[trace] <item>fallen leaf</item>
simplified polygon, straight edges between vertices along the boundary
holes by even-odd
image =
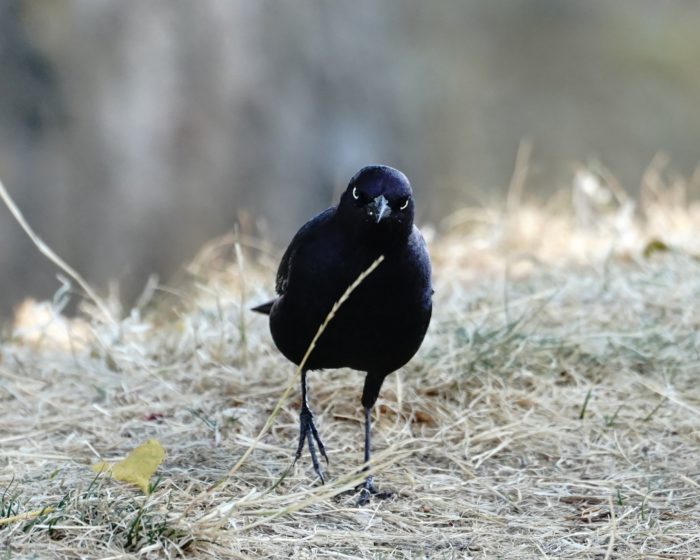
[[[149,482],[151,477],[155,472],[163,460],[165,455],[165,451],[157,440],[151,439],[135,448],[125,459],[112,465],[105,462],[101,462],[92,466],[93,471],[99,473],[105,472],[111,475],[116,480],[137,486],[142,490],[144,494],[149,494]]]
[[[419,423],[434,424],[434,420],[432,416],[426,412],[420,411],[414,412],[414,422]]]
[[[535,407],[535,403],[534,401],[530,399],[525,397],[521,397],[521,398],[516,399],[513,401],[516,405],[521,407],[524,408],[530,409]]]
[[[651,239],[647,244],[643,250],[643,257],[648,258],[658,252],[666,252],[670,250],[669,246],[661,240],[655,239]]]

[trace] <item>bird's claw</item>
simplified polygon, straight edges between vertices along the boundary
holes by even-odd
[[[313,415],[307,405],[303,404],[300,416],[300,430],[299,443],[295,454],[294,465],[301,456],[304,446],[305,440],[308,445],[313,467],[322,484],[325,484],[325,477],[320,465],[316,452],[316,445],[318,446],[318,450],[328,466],[329,460],[323,443],[314,424]]]
[[[360,491],[356,503],[359,506],[363,506],[368,504],[372,496],[373,496],[379,499],[386,499],[392,496],[390,492],[381,492],[377,490],[373,483],[373,476],[371,475],[367,477],[364,483],[355,488]]]
[[[371,477],[369,477],[366,482],[356,488],[360,490],[360,492],[356,502],[357,506],[362,506],[366,505],[370,502],[371,496],[378,493],[371,481]]]

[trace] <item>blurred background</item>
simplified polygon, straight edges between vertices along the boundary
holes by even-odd
[[[354,0],[279,0],[1,0],[0,5],[0,177],[39,235],[101,291],[114,279],[126,303],[139,293],[151,272],[167,281],[206,240],[230,230],[237,222],[283,247],[304,220],[333,203],[354,172],[364,164],[382,162],[401,168],[412,180],[418,201],[420,223],[436,224],[459,205],[500,204],[508,187],[519,145],[526,138],[532,147],[527,195],[543,197],[571,184],[575,163],[594,159],[611,170],[627,191],[636,192],[644,171],[658,152],[669,153],[673,172],[690,178],[700,161],[700,2],[693,0],[528,0],[492,1]],[[7,316],[22,297],[49,298],[57,288],[56,270],[36,251],[4,206],[0,208],[0,315]]]

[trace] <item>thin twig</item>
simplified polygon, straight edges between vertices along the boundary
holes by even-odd
[[[384,255],[380,255],[368,268],[361,273],[334,304],[309,345],[305,354],[276,404],[259,433],[241,457],[229,471],[225,478],[221,480],[197,496],[188,507],[186,513],[198,502],[199,498],[210,493],[215,489],[220,489],[225,486],[228,481],[241,467],[271,427],[273,422],[289,395],[295,383],[300,377],[301,373],[313,350],[318,340],[340,308],[347,300],[352,293],[381,263],[384,259]]]
[[[30,520],[45,515],[54,511],[53,507],[48,506],[41,509],[11,516],[10,517],[0,518],[0,526],[18,522]]]
[[[242,465],[272,425],[275,418],[289,394],[296,380],[300,378],[301,373],[305,366],[318,340],[339,309],[347,300],[351,294],[379,265],[384,260],[384,256],[380,255],[367,269],[360,274],[357,278],[346,290],[340,298],[333,306],[311,342],[302,360],[296,369],[295,374],[288,384],[283,394],[280,398],[259,434],[239,460],[229,472],[227,477],[231,477]]]
[[[89,285],[82,275],[69,265],[50,248],[36,233],[28,223],[19,209],[0,180],[0,197],[3,201],[17,222],[40,252],[59,268],[72,278],[85,292],[88,296],[97,306],[109,322],[116,326],[117,322],[104,302]]]

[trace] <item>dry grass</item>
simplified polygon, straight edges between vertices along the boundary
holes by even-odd
[[[141,306],[116,326],[94,319],[100,315],[87,307],[79,320],[58,318],[52,305],[27,304],[5,336],[0,352],[0,518],[52,506],[53,512],[0,526],[1,558],[64,557],[360,558],[700,558],[700,390],[697,383],[700,286],[700,211],[686,204],[671,187],[654,188],[650,178],[641,210],[629,213],[630,201],[578,188],[572,207],[540,209],[520,203],[506,212],[462,211],[451,218],[446,234],[431,242],[436,290],[434,319],[423,349],[408,366],[388,379],[375,412],[374,441],[378,485],[395,493],[391,499],[356,508],[352,491],[362,456],[360,374],[348,370],[311,374],[311,402],[331,458],[330,483],[318,487],[307,456],[283,481],[279,480],[292,461],[298,429],[298,394],[284,402],[269,431],[235,473],[228,472],[254,441],[293,376],[294,368],[273,349],[265,319],[246,310],[270,293],[275,255],[252,240],[227,238],[208,246],[190,267],[192,281],[180,291],[147,293]],[[110,479],[96,478],[88,466],[100,459],[121,457],[150,436],[158,439],[168,452],[150,497]]]

